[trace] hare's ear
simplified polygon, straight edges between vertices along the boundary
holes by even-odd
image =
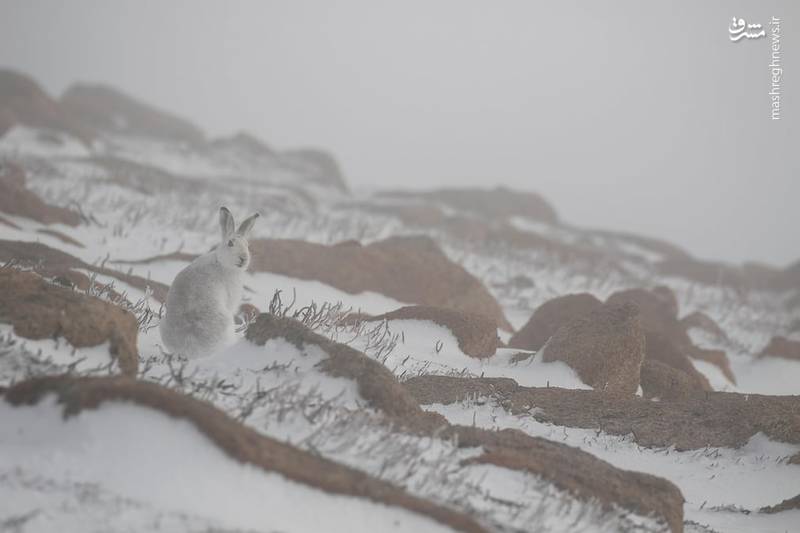
[[[220,208],[220,221],[221,235],[223,241],[233,234],[235,229],[235,224],[234,219],[231,213],[225,206]]]
[[[237,231],[238,234],[242,236],[247,237],[252,229],[256,219],[260,217],[260,213],[256,212],[242,222]]]

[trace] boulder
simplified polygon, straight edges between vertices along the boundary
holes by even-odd
[[[651,331],[645,332],[646,348],[646,359],[652,361],[669,366],[686,377],[693,388],[699,391],[712,390],[706,377],[696,369],[686,354],[673,342],[662,334]]]
[[[735,384],[735,378],[731,370],[727,357],[724,352],[701,349],[694,345],[687,332],[687,328],[695,324],[701,324],[705,327],[712,327],[713,320],[700,313],[692,313],[683,321],[678,321],[678,304],[674,294],[668,287],[657,287],[651,290],[638,288],[625,290],[614,293],[607,299],[608,303],[632,302],[636,304],[641,313],[642,324],[647,339],[646,358],[653,359],[686,373],[706,391],[710,388],[707,380],[691,363],[690,356],[713,363],[720,368],[729,381]]]
[[[482,315],[494,320],[501,329],[511,331],[511,327],[498,303],[481,282],[462,267],[449,259],[430,237],[393,237],[364,246],[354,244],[330,246],[296,240],[272,239],[254,239],[250,241],[251,270],[271,272],[295,278],[318,281],[352,294],[368,291],[380,293],[403,302],[450,309]]]
[[[548,301],[538,307],[525,325],[509,339],[509,347],[535,351],[540,349],[558,329],[572,320],[595,310],[601,306],[602,302],[591,294],[583,293],[562,296]]]
[[[638,389],[640,382],[640,369],[645,353],[645,337],[636,306],[629,303],[618,305],[606,303],[588,314],[574,319],[557,331],[542,349],[543,361],[562,361],[574,369],[582,381],[598,390],[613,393],[633,395]]]
[[[31,339],[51,339],[62,336],[74,347],[92,347],[109,341],[109,351],[112,358],[116,359],[121,370],[126,375],[135,376],[138,369],[138,359],[137,344],[138,326],[136,318],[128,312],[112,304],[51,283],[34,273],[7,268],[0,271],[0,322],[11,324],[16,335]]]
[[[433,322],[450,330],[456,338],[460,349],[467,355],[477,358],[485,358],[494,355],[498,346],[497,325],[491,318],[472,313],[428,306],[407,306],[387,313],[368,318],[367,321],[391,320],[421,320]]]
[[[694,395],[701,394],[703,389],[699,387],[695,378],[687,373],[655,360],[645,359],[642,365],[640,373],[640,381],[644,397],[649,399],[656,398],[660,400],[672,400],[684,398]]]

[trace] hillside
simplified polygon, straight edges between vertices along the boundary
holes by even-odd
[[[332,154],[305,146],[281,151],[247,132],[212,140],[190,121],[106,87],[81,84],[55,99],[24,75],[0,70],[0,417],[0,530],[23,531],[157,531],[668,531],[791,531],[800,521],[800,262],[788,268],[703,262],[671,243],[645,236],[574,227],[537,193],[502,188],[364,192],[350,186]],[[235,342],[210,358],[186,359],[165,352],[158,330],[169,287],[178,271],[219,243],[218,208],[224,204],[238,217],[258,211]]]

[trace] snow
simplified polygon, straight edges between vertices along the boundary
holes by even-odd
[[[753,512],[764,506],[773,505],[800,493],[800,466],[786,464],[787,458],[800,451],[799,445],[775,442],[760,433],[753,436],[746,445],[738,449],[708,447],[703,449],[681,452],[672,448],[650,449],[639,446],[631,437],[610,435],[598,430],[562,427],[540,422],[528,415],[513,416],[492,401],[478,400],[458,404],[425,406],[426,409],[440,413],[452,423],[494,429],[516,428],[530,435],[562,442],[588,452],[622,469],[645,472],[668,479],[678,485],[686,501],[685,518],[707,524],[721,531],[786,531],[795,526],[797,514],[782,512],[780,521],[767,515],[735,513],[734,520],[726,510],[713,510],[714,507],[736,506]]]
[[[88,156],[90,151],[80,140],[66,133],[35,129],[19,125],[15,125],[0,138],[0,155],[13,157],[26,156],[53,157],[81,157]]]
[[[182,513],[228,528],[291,532],[324,531],[332,532],[383,531],[404,532],[452,530],[431,520],[399,508],[389,507],[364,499],[327,493],[289,480],[251,465],[239,463],[227,456],[189,422],[172,418],[156,411],[129,404],[114,403],[64,419],[61,414],[62,408],[51,398],[31,407],[14,407],[0,403],[0,438],[4,451],[0,456],[0,518],[32,514],[26,525],[26,531],[65,531],[64,515],[80,515],[81,510],[69,507],[73,487],[85,485],[100,487],[106,495],[123,499],[122,509],[107,524],[93,524],[100,529],[122,531],[130,529],[133,524],[126,524],[126,509],[143,505],[168,513]],[[9,477],[38,480],[35,486],[21,492],[6,481]],[[75,531],[86,531],[86,524],[72,522]]]
[[[562,362],[543,362],[540,354],[535,354],[520,362],[514,362],[513,358],[520,354],[526,354],[525,350],[499,348],[494,356],[480,359],[465,354],[458,345],[458,340],[448,328],[426,320],[413,320],[404,319],[387,321],[390,334],[398,337],[398,344],[383,361],[386,366],[398,375],[412,376],[419,373],[513,378],[522,386],[547,386],[582,389],[592,388],[580,381],[574,370]],[[367,337],[359,337],[351,345],[369,354],[368,341]]]
[[[52,402],[16,409],[0,404],[0,525],[15,517],[24,531],[85,531],[89,524],[105,531],[258,529],[271,531],[432,530],[431,521],[364,501],[329,495],[230,460],[191,425],[137,406],[113,404],[63,421]],[[116,136],[90,148],[62,133],[55,144],[50,133],[17,126],[0,139],[0,155],[26,164],[29,188],[50,204],[79,207],[93,219],[74,228],[2,214],[22,230],[0,225],[0,238],[44,243],[95,265],[107,259],[105,266],[168,284],[188,262],[168,260],[142,264],[114,263],[181,251],[202,254],[218,242],[216,211],[223,203],[237,213],[263,211],[254,236],[332,243],[354,238],[363,242],[422,231],[385,214],[346,210],[337,201],[393,202],[358,193],[346,198],[276,163],[128,136]],[[659,530],[659,525],[619,510],[606,513],[591,503],[578,502],[536,476],[488,465],[465,465],[480,449],[459,449],[451,442],[399,433],[385,425],[359,394],[356,382],[323,374],[317,366],[326,356],[318,346],[296,347],[279,338],[258,347],[241,338],[211,357],[185,362],[164,355],[157,327],[139,331],[140,377],[209,402],[255,430],[395,484],[420,497],[447,503],[506,529],[564,531]],[[447,255],[483,281],[515,328],[520,328],[543,301],[569,293],[589,292],[602,299],[623,288],[664,284],[676,291],[682,315],[701,309],[719,323],[731,340],[722,342],[694,329],[689,333],[697,346],[726,350],[738,384],[731,384],[714,364],[692,360],[716,390],[769,394],[800,394],[800,362],[756,356],[773,335],[786,333],[799,312],[776,311],[785,297],[753,291],[745,293],[658,275],[650,265],[662,255],[630,240],[514,217],[512,226],[561,242],[620,251],[626,256],[614,269],[580,260],[563,261],[542,250],[485,249],[456,241],[434,228],[422,232],[435,237]],[[489,401],[430,407],[454,422],[485,427],[511,427],[576,446],[622,468],[652,473],[674,481],[686,497],[686,518],[721,532],[797,530],[800,510],[765,516],[752,511],[800,493],[800,467],[784,463],[799,447],[755,436],[741,449],[709,448],[690,452],[641,448],[631,438],[539,423],[529,416],[514,417]],[[356,330],[321,329],[317,332],[349,344],[386,365],[400,380],[422,374],[513,378],[522,386],[588,389],[563,362],[544,363],[539,353],[514,363],[521,350],[501,349],[485,360],[465,355],[450,330],[428,321],[394,320]],[[14,336],[9,325],[0,324],[0,385],[5,386],[34,373],[58,373],[73,362],[77,373],[93,373],[108,362],[108,344],[76,350],[62,339],[32,341]],[[295,308],[328,302],[370,314],[381,314],[408,304],[375,292],[349,294],[319,281],[248,271],[244,299],[264,311],[277,289],[285,306],[296,296]],[[91,157],[102,154],[125,158],[172,173],[180,186],[157,186],[156,193],[128,188]],[[140,290],[102,274],[96,281],[113,284],[134,302],[147,296]],[[36,231],[47,227],[83,242],[83,249]],[[519,288],[508,281],[523,274],[534,284]]]

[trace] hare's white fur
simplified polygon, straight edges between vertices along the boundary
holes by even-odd
[[[192,358],[208,355],[226,344],[234,335],[234,316],[240,304],[243,284],[243,275],[249,265],[250,257],[247,238],[259,213],[255,213],[245,220],[237,230],[233,217],[227,208],[223,207],[219,210],[222,241],[215,249],[197,258],[177,275],[168,292],[165,315],[160,324],[160,331],[163,343],[170,352]]]

